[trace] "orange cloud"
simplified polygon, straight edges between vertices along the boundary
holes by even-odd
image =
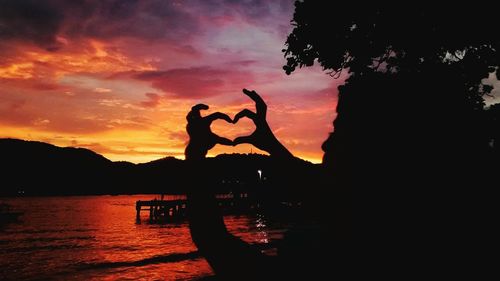
[[[141,102],[141,105],[145,107],[153,107],[153,108],[159,105],[161,98],[161,96],[155,93],[147,93],[145,94],[148,99],[149,100]]]

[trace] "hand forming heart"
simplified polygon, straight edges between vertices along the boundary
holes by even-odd
[[[234,120],[224,113],[217,112],[204,117],[201,116],[200,111],[210,108],[206,105],[200,104],[193,106],[191,111],[187,114],[187,129],[190,139],[185,152],[186,159],[201,159],[205,157],[208,151],[217,144],[228,145],[237,145],[243,143],[248,143],[253,145],[258,148],[267,152],[272,156],[287,158],[294,156],[276,139],[266,120],[267,106],[261,97],[254,91],[243,89],[243,93],[250,97],[256,103],[256,113],[246,109],[236,114]],[[222,119],[229,123],[236,124],[242,117],[246,117],[252,120],[256,126],[255,131],[248,136],[244,136],[238,137],[233,141],[217,135],[211,131],[210,126],[212,122],[218,119]]]

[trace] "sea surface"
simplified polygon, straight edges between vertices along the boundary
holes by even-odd
[[[24,212],[17,222],[0,226],[0,280],[194,280],[214,274],[207,262],[200,256],[191,240],[187,222],[172,224],[148,224],[148,212],[143,212],[140,224],[136,220],[135,201],[155,199],[154,195],[115,196],[34,197],[0,198],[0,203],[8,203],[14,210]],[[283,238],[287,226],[279,223],[273,223],[261,215],[257,214],[250,216],[225,216],[225,222],[230,232],[250,243],[256,244],[268,254],[274,255],[273,243]],[[172,195],[165,199],[175,199]]]

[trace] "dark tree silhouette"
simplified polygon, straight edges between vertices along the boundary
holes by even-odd
[[[490,140],[482,95],[490,93],[492,87],[481,83],[493,71],[500,77],[500,39],[497,35],[497,17],[494,10],[480,5],[461,5],[410,3],[359,3],[351,1],[330,2],[326,1],[297,1],[293,22],[295,27],[286,42],[285,56],[287,60],[284,70],[289,74],[298,67],[311,66],[316,61],[335,78],[342,70],[350,74],[344,86],[339,88],[338,116],[334,123],[335,130],[324,144],[324,162],[333,177],[335,189],[351,190],[354,195],[356,235],[367,235],[370,246],[384,248],[392,257],[386,264],[378,269],[392,271],[393,266],[412,267],[406,272],[414,272],[415,262],[422,253],[431,263],[440,258],[464,263],[469,255],[477,255],[476,247],[466,243],[456,246],[458,241],[485,243],[486,239],[474,240],[489,233],[489,221],[494,205],[487,182],[495,179],[487,174],[493,173],[491,151],[488,147]],[[404,241],[408,242],[402,247],[397,244]],[[470,264],[460,270],[471,269]]]

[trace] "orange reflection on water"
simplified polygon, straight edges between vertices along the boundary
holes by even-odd
[[[140,280],[160,279],[165,280],[189,280],[196,277],[212,274],[210,267],[205,260],[197,255],[196,248],[193,244],[186,223],[161,225],[135,223],[135,201],[140,200],[150,200],[153,196],[110,196],[27,198],[15,198],[8,201],[13,208],[25,212],[20,222],[6,227],[0,234],[0,240],[6,243],[0,243],[0,263],[3,273],[0,279],[10,279],[107,280],[125,279]]]
[[[35,279],[76,280],[114,280],[119,279],[142,280],[190,280],[213,274],[209,265],[198,253],[191,239],[187,222],[172,224],[148,224],[149,212],[142,212],[142,223],[136,224],[136,213],[135,204],[137,200],[150,200],[155,198],[151,195],[136,195],[132,196],[86,196],[30,198],[14,198],[1,200],[11,205],[13,209],[24,213],[19,222],[5,226],[0,232],[0,254],[1,280]],[[247,216],[227,216],[224,220],[229,231],[247,242],[260,245],[265,253],[272,254],[276,252],[271,243],[282,238],[284,229],[270,227],[264,216],[251,217]]]

